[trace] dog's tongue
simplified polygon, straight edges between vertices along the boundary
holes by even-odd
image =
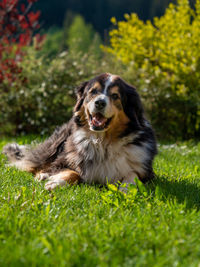
[[[93,115],[92,122],[93,125],[97,127],[101,127],[102,126],[106,123],[107,119],[102,115],[100,113],[96,113],[98,114]]]

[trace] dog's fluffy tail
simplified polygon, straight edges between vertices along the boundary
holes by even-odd
[[[32,163],[27,160],[29,158],[25,155],[28,153],[28,148],[27,146],[19,145],[15,143],[11,144],[7,144],[3,149],[2,153],[6,155],[8,159],[10,167],[11,166],[15,166],[18,168],[23,170],[32,172],[32,171],[34,168],[34,164],[30,164]]]
[[[61,153],[64,148],[65,142],[70,133],[69,126],[70,125],[66,124],[61,127],[55,130],[51,137],[49,138],[43,143],[36,145],[36,147],[19,145],[15,143],[9,144],[4,147],[2,152],[6,155],[9,161],[9,166],[14,166],[22,170],[30,172],[35,173],[45,168],[49,164],[56,159],[57,155]]]

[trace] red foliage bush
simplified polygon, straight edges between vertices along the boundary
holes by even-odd
[[[40,15],[40,11],[34,12],[30,10],[34,2],[38,0],[28,0],[26,6],[23,2],[21,5],[19,0],[0,0],[0,83],[4,82],[5,83],[9,84],[15,81],[18,77],[22,70],[18,63],[22,60],[24,53],[24,47],[31,44],[34,32],[40,27],[38,20]],[[40,46],[39,43],[41,43],[43,38],[37,34],[36,39],[36,48]],[[23,77],[22,82],[26,80]]]

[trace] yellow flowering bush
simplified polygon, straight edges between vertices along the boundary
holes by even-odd
[[[112,23],[116,26],[110,33],[110,46],[103,49],[112,54],[125,65],[124,77],[137,86],[143,98],[150,117],[158,132],[162,137],[167,138],[171,135],[185,138],[196,137],[200,137],[200,0],[196,1],[195,10],[190,7],[189,1],[185,0],[178,0],[177,5],[170,4],[165,13],[161,18],[154,18],[153,22],[147,21],[146,23],[140,20],[136,14],[125,15],[126,20],[117,22],[115,18],[112,18]]]

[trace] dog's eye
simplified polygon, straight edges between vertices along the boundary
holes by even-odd
[[[114,100],[115,100],[119,99],[119,95],[115,93],[113,94],[111,94],[111,98]]]
[[[93,89],[92,89],[90,93],[93,95],[96,95],[98,92],[96,88],[95,88]]]

